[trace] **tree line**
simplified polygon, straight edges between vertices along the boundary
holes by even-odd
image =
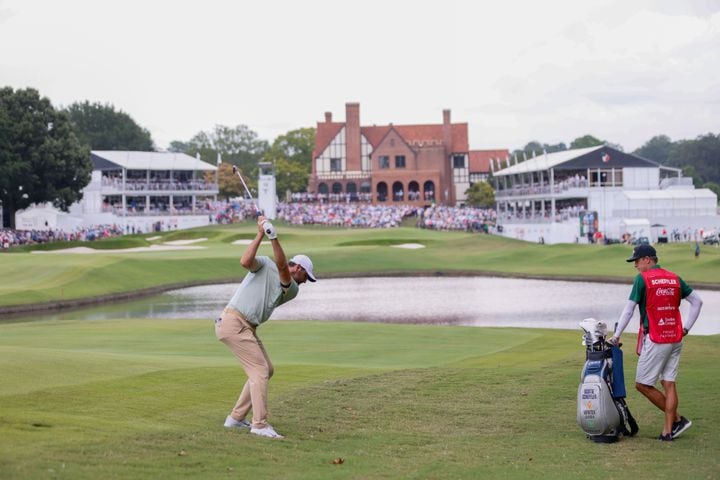
[[[294,192],[305,191],[311,171],[311,159],[315,141],[315,128],[297,128],[277,137],[272,144],[262,139],[246,125],[241,124],[234,127],[216,125],[211,131],[201,131],[187,141],[172,141],[168,150],[194,156],[199,154],[201,158],[214,164],[219,159],[223,160],[219,167],[218,181],[220,197],[228,197],[243,196],[244,190],[240,181],[232,172],[232,165],[238,166],[251,190],[256,190],[259,162],[268,162],[274,164],[276,179],[276,190],[281,198],[287,190]]]
[[[32,88],[14,90],[4,86],[0,91],[0,195],[4,226],[13,226],[15,212],[36,203],[50,202],[65,212],[72,203],[82,198],[81,190],[89,183],[91,173],[90,150],[125,150],[152,151],[157,148],[148,130],[139,126],[131,116],[109,104],[85,101],[77,102],[63,108],[55,108],[48,99]],[[216,164],[218,158],[222,159],[219,169],[219,188],[221,197],[243,196],[241,182],[232,174],[231,165],[238,166],[252,188],[256,188],[258,163],[262,161],[274,163],[276,173],[276,186],[280,197],[285,191],[302,192],[307,188],[316,133],[314,128],[298,128],[279,136],[271,143],[261,138],[247,124],[233,126],[217,125],[211,130],[199,132],[187,140],[173,140],[168,150],[194,156],[198,154],[206,162]],[[673,141],[665,135],[655,136],[632,153],[668,166],[681,168],[686,176],[692,177],[695,186],[709,188],[720,196],[720,135],[709,133],[692,140]],[[542,154],[606,144],[622,150],[622,146],[586,134],[572,141],[569,146],[564,143],[550,144],[532,141],[511,153],[518,161]],[[478,185],[472,193],[471,200],[488,207],[494,203],[493,191]]]

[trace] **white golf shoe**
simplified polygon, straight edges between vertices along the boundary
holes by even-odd
[[[247,420],[243,419],[239,421],[228,415],[225,420],[224,427],[229,428],[238,428],[242,429],[245,428],[250,428],[251,424]]]
[[[281,439],[286,438],[279,434],[274,430],[272,426],[268,425],[263,428],[251,428],[250,433],[261,436],[276,439]]]

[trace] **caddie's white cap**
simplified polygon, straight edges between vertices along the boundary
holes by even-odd
[[[306,272],[308,277],[309,282],[310,281],[315,283],[316,279],[313,272],[313,264],[309,257],[305,255],[300,254],[296,255],[290,259],[290,262],[300,265]]]

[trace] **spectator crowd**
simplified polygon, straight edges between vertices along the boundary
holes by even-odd
[[[391,206],[381,205],[331,203],[327,204],[281,203],[279,206],[278,217],[293,225],[318,225],[355,228],[386,228],[397,227],[407,218],[415,218],[415,227],[438,230],[482,231],[488,233],[491,227],[495,225],[496,215],[494,210],[465,207],[453,207],[435,206],[424,208],[405,205],[395,205]]]
[[[374,228],[387,228],[399,226],[403,219],[415,214],[415,208],[407,206],[381,206],[369,204],[339,203],[316,204],[294,203],[281,203],[278,207],[278,217],[293,225],[320,225],[341,227]]]
[[[426,209],[418,208],[418,221],[416,226],[422,228],[445,231],[454,230],[472,232],[479,232],[490,233],[490,229],[495,227],[497,216],[494,209],[486,209],[467,207],[432,206]]]
[[[424,208],[405,205],[374,205],[367,203],[303,203],[279,203],[278,208],[278,218],[292,225],[318,225],[348,228],[391,228],[400,226],[405,219],[413,219],[416,227],[420,228],[445,231],[452,230],[487,233],[495,226],[496,212],[492,209],[465,208],[438,206]],[[142,228],[128,225],[124,227],[117,225],[96,225],[67,231],[62,229],[28,230],[0,229],[0,248],[4,250],[15,246],[39,244],[61,241],[89,241],[126,234],[144,233]],[[256,213],[254,202],[248,200],[205,201],[201,207],[208,215],[209,224],[226,224],[244,221],[255,217]],[[166,225],[159,223],[146,228],[147,231],[160,231],[174,228],[170,222]]]
[[[17,246],[39,244],[61,241],[92,241],[105,238],[122,235],[125,233],[121,227],[116,225],[92,225],[94,226],[77,228],[70,231],[66,231],[59,229],[37,230],[30,230],[0,229],[0,248],[6,250],[11,247]]]

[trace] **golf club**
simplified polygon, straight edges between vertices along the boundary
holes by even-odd
[[[254,199],[244,179],[236,165],[232,166],[233,173],[235,173],[240,179],[250,200],[251,200],[254,207],[257,215],[261,215],[261,212],[254,200]]]
[[[237,166],[233,165],[232,167],[233,171],[240,179],[256,211],[256,217],[262,215],[262,213],[255,202],[253,197]],[[262,225],[266,235],[270,239],[274,239],[278,237],[272,223],[266,220]]]

